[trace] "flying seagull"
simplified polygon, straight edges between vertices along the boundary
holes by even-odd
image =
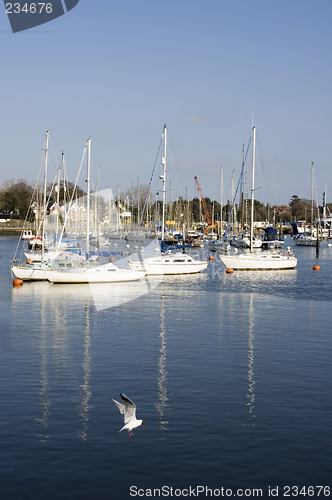
[[[136,405],[127,397],[124,394],[120,393],[120,395],[124,404],[118,402],[113,399],[113,401],[118,408],[121,414],[124,415],[124,421],[125,425],[121,428],[119,432],[127,428],[130,439],[134,437],[132,430],[133,429],[147,423],[143,420],[136,420]]]

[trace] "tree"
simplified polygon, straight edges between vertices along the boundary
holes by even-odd
[[[33,213],[30,207],[33,201],[34,188],[30,185],[29,185],[25,179],[18,179],[18,181],[10,180],[5,182],[0,190],[0,202],[2,207],[2,211],[13,216],[15,218],[19,218],[24,219],[26,216],[29,220],[33,219]]]
[[[296,220],[306,220],[308,212],[309,213],[310,213],[311,207],[311,201],[306,199],[302,199],[297,196],[298,195],[293,195],[289,204],[291,208],[292,217]],[[316,204],[314,204],[314,207],[316,207]]]

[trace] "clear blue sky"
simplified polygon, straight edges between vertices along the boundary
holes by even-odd
[[[3,6],[0,13],[1,73],[1,129],[0,184],[9,179],[25,178],[30,182],[37,178],[46,129],[50,131],[54,149],[60,161],[61,150],[65,151],[67,167],[71,180],[75,180],[86,139],[92,137],[93,180],[97,180],[100,165],[101,187],[124,191],[139,179],[142,184],[149,182],[163,127],[166,123],[182,181],[182,192],[187,187],[190,198],[196,195],[193,177],[197,175],[205,196],[220,198],[220,165],[224,170],[224,201],[230,198],[232,170],[239,176],[243,143],[247,144],[250,136],[253,116],[257,132],[259,149],[256,186],[261,186],[255,197],[264,203],[280,204],[289,202],[292,195],[310,198],[310,164],[314,162],[317,193],[319,203],[327,180],[327,201],[332,202],[331,142],[332,38],[332,0],[255,1],[239,0],[81,0],[73,10],[48,24],[13,35]],[[170,169],[168,177],[172,182],[176,197],[177,179]],[[268,182],[268,192],[260,164],[260,154]],[[50,154],[50,165],[55,175],[56,162]]]

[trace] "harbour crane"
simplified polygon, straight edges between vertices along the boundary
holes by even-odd
[[[219,224],[215,221],[213,225],[212,222],[211,215],[209,214],[205,200],[202,194],[202,191],[200,185],[198,181],[197,176],[194,177],[196,184],[197,190],[202,204],[206,220],[208,225],[204,232],[206,232],[211,228],[218,225]]]

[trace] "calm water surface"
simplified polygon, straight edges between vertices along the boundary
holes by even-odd
[[[314,248],[297,248],[298,269],[286,272],[245,272],[227,275],[222,264],[210,262],[206,272],[195,276],[166,278],[148,293],[115,307],[97,307],[98,295],[110,297],[135,294],[135,283],[125,291],[123,285],[102,285],[97,295],[87,285],[53,285],[46,283],[26,283],[19,289],[12,286],[8,262],[16,243],[14,239],[1,237],[0,242],[1,309],[0,353],[1,397],[0,437],[1,451],[0,500],[28,499],[130,499],[130,486],[149,494],[149,489],[167,487],[182,492],[191,487],[226,488],[234,497],[238,488],[261,488],[266,499],[270,488],[278,486],[280,499],[285,486],[331,486],[332,446],[331,306],[332,302],[332,248],[322,247],[317,261]],[[122,391],[137,404],[137,416],[147,421],[147,425],[134,430],[135,439],[130,440],[126,431],[119,433],[123,419],[111,399],[119,399]],[[317,262],[322,269],[319,273],[311,269]]]

